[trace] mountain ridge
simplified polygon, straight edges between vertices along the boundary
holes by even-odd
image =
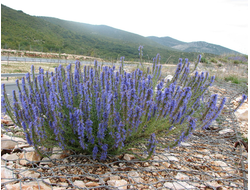
[[[82,55],[103,57],[115,60],[120,58],[118,56],[125,56],[127,60],[139,60],[138,49],[139,44],[144,46],[143,52],[144,56],[142,59],[152,61],[156,54],[160,53],[163,63],[167,60],[171,62],[176,62],[180,57],[184,58],[188,58],[195,61],[199,52],[185,52],[167,45],[142,36],[108,26],[104,25],[94,25],[70,21],[63,20],[51,17],[31,16],[19,10],[17,11],[1,4],[1,33],[2,37],[1,44],[4,47],[15,49],[29,49],[46,52],[77,53]],[[168,40],[172,41],[172,45],[183,45],[186,43],[168,37]],[[216,56],[212,54],[209,56]]]
[[[205,53],[209,53],[218,55],[227,54],[241,54],[241,53],[222,46],[210,43],[203,41],[184,42],[183,42],[167,36],[165,37],[160,37],[150,36],[147,38],[149,38],[168,47],[186,52],[192,52]]]

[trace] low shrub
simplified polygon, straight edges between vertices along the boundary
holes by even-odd
[[[214,58],[213,57],[210,61],[213,63],[217,63],[218,61]]]
[[[219,61],[225,63],[227,63],[229,61],[225,58],[219,58]]]
[[[236,64],[240,64],[241,62],[237,60],[234,60],[233,63]]]
[[[229,75],[231,76],[227,76],[223,79],[225,79],[225,81],[229,82],[227,81],[231,81],[231,82],[236,84],[247,83],[247,79],[245,79],[235,75]]]
[[[207,63],[208,64],[209,62],[205,57],[201,57],[201,58],[200,62],[203,63]]]
[[[115,67],[100,67],[96,60],[93,67],[80,65],[80,61],[76,61],[74,69],[71,64],[65,68],[61,65],[53,72],[49,73],[40,68],[38,77],[34,73],[34,66],[31,67],[31,73],[27,73],[22,79],[20,84],[16,81],[18,88],[18,95],[13,90],[13,106],[11,106],[7,96],[4,83],[2,87],[3,94],[2,101],[2,110],[9,115],[16,125],[22,127],[28,143],[34,147],[40,154],[43,147],[49,148],[58,147],[92,155],[93,159],[106,160],[108,154],[132,153],[130,148],[145,147],[145,151],[148,155],[147,159],[151,156],[158,144],[158,137],[169,137],[173,139],[160,146],[167,148],[176,146],[189,137],[197,127],[206,128],[217,118],[224,106],[226,99],[224,98],[218,103],[219,97],[215,94],[205,101],[204,94],[214,81],[214,75],[208,80],[209,74],[205,72],[198,73],[194,69],[194,74],[190,71],[188,59],[185,59],[184,64],[180,58],[174,77],[171,81],[159,80],[161,75],[161,65],[158,64],[161,56],[157,55],[151,68],[144,68],[141,64],[133,73],[128,73],[123,70],[124,57],[121,58],[121,66],[117,71]],[[142,47],[139,47],[140,55],[142,55]],[[195,68],[201,59],[200,55]]]

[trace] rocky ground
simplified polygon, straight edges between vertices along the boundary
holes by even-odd
[[[16,137],[10,137],[14,132],[3,132],[1,138],[1,179],[2,189],[8,189],[13,190],[22,189],[26,190],[35,189],[45,190],[50,189],[60,190],[67,189],[81,189],[85,188],[92,189],[195,189],[243,189],[247,184],[248,174],[248,158],[246,146],[236,146],[243,143],[238,141],[243,138],[247,138],[248,130],[248,101],[246,101],[238,111],[234,114],[227,112],[238,105],[240,98],[234,91],[236,97],[226,106],[222,115],[221,120],[214,122],[210,130],[196,131],[190,139],[179,147],[173,150],[167,150],[159,148],[149,161],[140,161],[133,156],[128,154],[111,157],[107,162],[100,162],[93,160],[88,155],[78,155],[68,151],[63,151],[57,148],[53,149],[53,155],[49,157],[42,157],[36,153],[32,147],[30,147],[24,139]],[[215,85],[210,89],[213,93],[217,93],[222,96],[232,96],[233,90],[219,87]],[[10,130],[18,128],[13,126],[8,116],[4,116],[1,123],[9,126]],[[21,135],[21,131],[14,134]],[[142,156],[139,150],[133,150],[136,151]],[[162,141],[167,140],[163,138]]]
[[[227,96],[228,102],[220,117],[212,125],[208,130],[197,130],[188,141],[181,144],[181,146],[171,150],[167,150],[159,148],[149,161],[140,161],[133,155],[128,154],[111,157],[105,162],[99,162],[86,155],[78,155],[71,151],[63,151],[57,148],[52,149],[52,156],[46,157],[42,157],[35,152],[33,148],[29,146],[23,138],[11,136],[22,136],[23,132],[17,132],[18,127],[15,127],[8,116],[3,116],[1,123],[8,127],[10,131],[6,131],[2,130],[1,141],[1,189],[16,190],[22,189],[26,190],[37,189],[44,190],[51,189],[55,190],[74,189],[160,189],[219,189],[243,189],[247,187],[248,173],[248,159],[246,138],[248,138],[248,100],[246,100],[239,110],[234,113],[231,112],[238,104],[241,98],[241,94],[244,93],[238,86],[228,83],[216,84],[210,88],[210,93],[217,93],[222,97]],[[138,149],[132,150],[141,156],[145,155]],[[168,141],[169,139],[162,138],[158,141]]]

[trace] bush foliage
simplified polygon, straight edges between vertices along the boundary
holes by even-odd
[[[198,127],[206,128],[217,118],[225,103],[225,97],[218,103],[219,96],[215,94],[205,101],[204,94],[214,81],[214,75],[208,80],[209,74],[205,72],[190,71],[188,59],[180,60],[172,80],[164,81],[161,76],[160,55],[157,55],[151,68],[145,68],[141,63],[133,73],[123,71],[123,61],[126,57],[121,57],[121,65],[118,71],[115,67],[99,66],[96,60],[93,67],[81,65],[77,60],[74,67],[70,64],[65,68],[61,65],[49,74],[39,67],[39,75],[35,77],[33,65],[30,72],[23,77],[20,84],[16,81],[18,88],[18,95],[13,90],[13,106],[11,105],[6,93],[4,83],[2,87],[3,92],[2,105],[3,111],[9,115],[16,125],[22,127],[28,143],[34,146],[39,153],[42,147],[48,148],[59,147],[89,154],[95,159],[106,160],[109,153],[113,155],[128,152],[135,147],[147,146],[148,159],[155,150],[158,137],[172,136],[176,139],[160,146],[167,148],[175,147],[191,135],[193,130]],[[139,53],[142,57],[142,46],[139,46]],[[196,67],[200,60],[200,55]]]

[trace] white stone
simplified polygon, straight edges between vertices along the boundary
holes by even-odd
[[[122,180],[111,180],[107,181],[108,185],[111,186],[116,187],[120,190],[125,189],[127,189],[127,183],[128,185],[127,180],[126,182],[123,178]]]
[[[68,156],[69,155],[67,151],[65,151],[58,147],[54,147],[53,150],[53,152],[51,156],[50,155],[50,159],[62,159]]]
[[[19,159],[19,158],[16,153],[12,153],[14,154],[5,154],[1,157],[4,159],[8,161],[15,161]]]
[[[248,121],[248,110],[243,110],[239,109],[238,112],[237,110],[235,114],[239,120],[244,121]]]
[[[17,144],[14,148],[13,152],[14,152],[20,149],[31,147],[31,145],[27,144]]]
[[[124,160],[129,161],[133,159],[134,159],[134,155],[126,154],[125,154],[123,158]]]
[[[14,149],[14,148],[17,144],[18,143],[11,140],[3,138],[1,138],[1,149]]]
[[[92,187],[99,186],[99,184],[95,182],[88,182],[84,185],[87,187]]]
[[[47,165],[51,164],[50,159],[47,157],[45,157],[41,160],[40,165]],[[61,168],[60,167],[60,169],[61,169]]]
[[[182,143],[181,141],[180,146],[191,146],[191,144],[183,142]]]
[[[41,159],[41,157],[38,153],[34,152],[26,152],[28,153],[23,152],[20,156],[20,164],[22,165],[26,165],[30,163],[30,162],[34,162],[42,160]]]
[[[22,183],[21,185],[21,189],[24,190],[39,190],[37,189],[44,190],[50,190],[52,189],[51,186],[49,186],[44,183],[40,181],[38,182],[32,182]],[[20,183],[18,183],[13,185],[11,184],[7,184],[6,187],[7,189],[14,190],[20,190]]]
[[[216,189],[222,186],[216,182],[207,182],[208,185],[214,187]]]
[[[131,171],[127,174],[132,177],[128,177],[133,180],[137,183],[143,183],[144,181],[140,176],[138,172],[134,171]]]
[[[175,177],[176,179],[183,180],[189,180],[189,176],[186,175],[178,172],[176,176]]]
[[[31,152],[35,151],[35,148],[33,147],[26,147],[22,149],[27,152]]]
[[[222,134],[220,135],[228,133],[233,133],[235,131],[232,129],[227,128],[229,129],[224,129],[220,131],[219,130],[219,134]]]
[[[85,188],[86,187],[84,182],[79,180],[77,180],[73,182],[73,185],[81,188]]]
[[[16,178],[12,170],[7,168],[8,167],[2,166],[1,167],[1,182],[4,183],[2,182],[7,182],[13,180],[13,177],[15,179]],[[10,178],[10,180],[6,179],[2,179],[5,178]]]
[[[164,154],[166,156],[165,160],[172,161],[180,162],[179,161],[179,159],[177,157],[173,156],[166,155]]]
[[[40,174],[33,171],[27,170],[29,171],[20,172],[18,176],[20,178],[28,177],[35,178],[39,178],[40,176]]]
[[[190,189],[197,189],[196,187],[188,184],[189,183],[183,182],[175,182],[173,183],[167,182],[163,184],[165,185],[164,186],[168,188],[171,188],[175,190],[179,190]]]
[[[5,135],[3,134],[1,138],[1,149],[14,149],[16,145],[21,144],[26,144],[26,141],[24,139],[16,137],[11,137],[7,135]]]
[[[50,179],[43,179],[43,181],[49,184],[51,184]]]
[[[167,77],[165,77],[164,81],[167,82],[167,80],[171,80],[170,81],[174,78],[173,77],[172,75],[167,75]]]
[[[227,173],[229,173],[233,174],[235,171],[236,170],[228,166],[228,164],[222,161],[212,161],[211,164],[212,164],[211,168],[215,171],[219,172],[218,174],[221,176],[229,176],[227,177],[231,176]],[[226,174],[225,172],[226,170]]]

